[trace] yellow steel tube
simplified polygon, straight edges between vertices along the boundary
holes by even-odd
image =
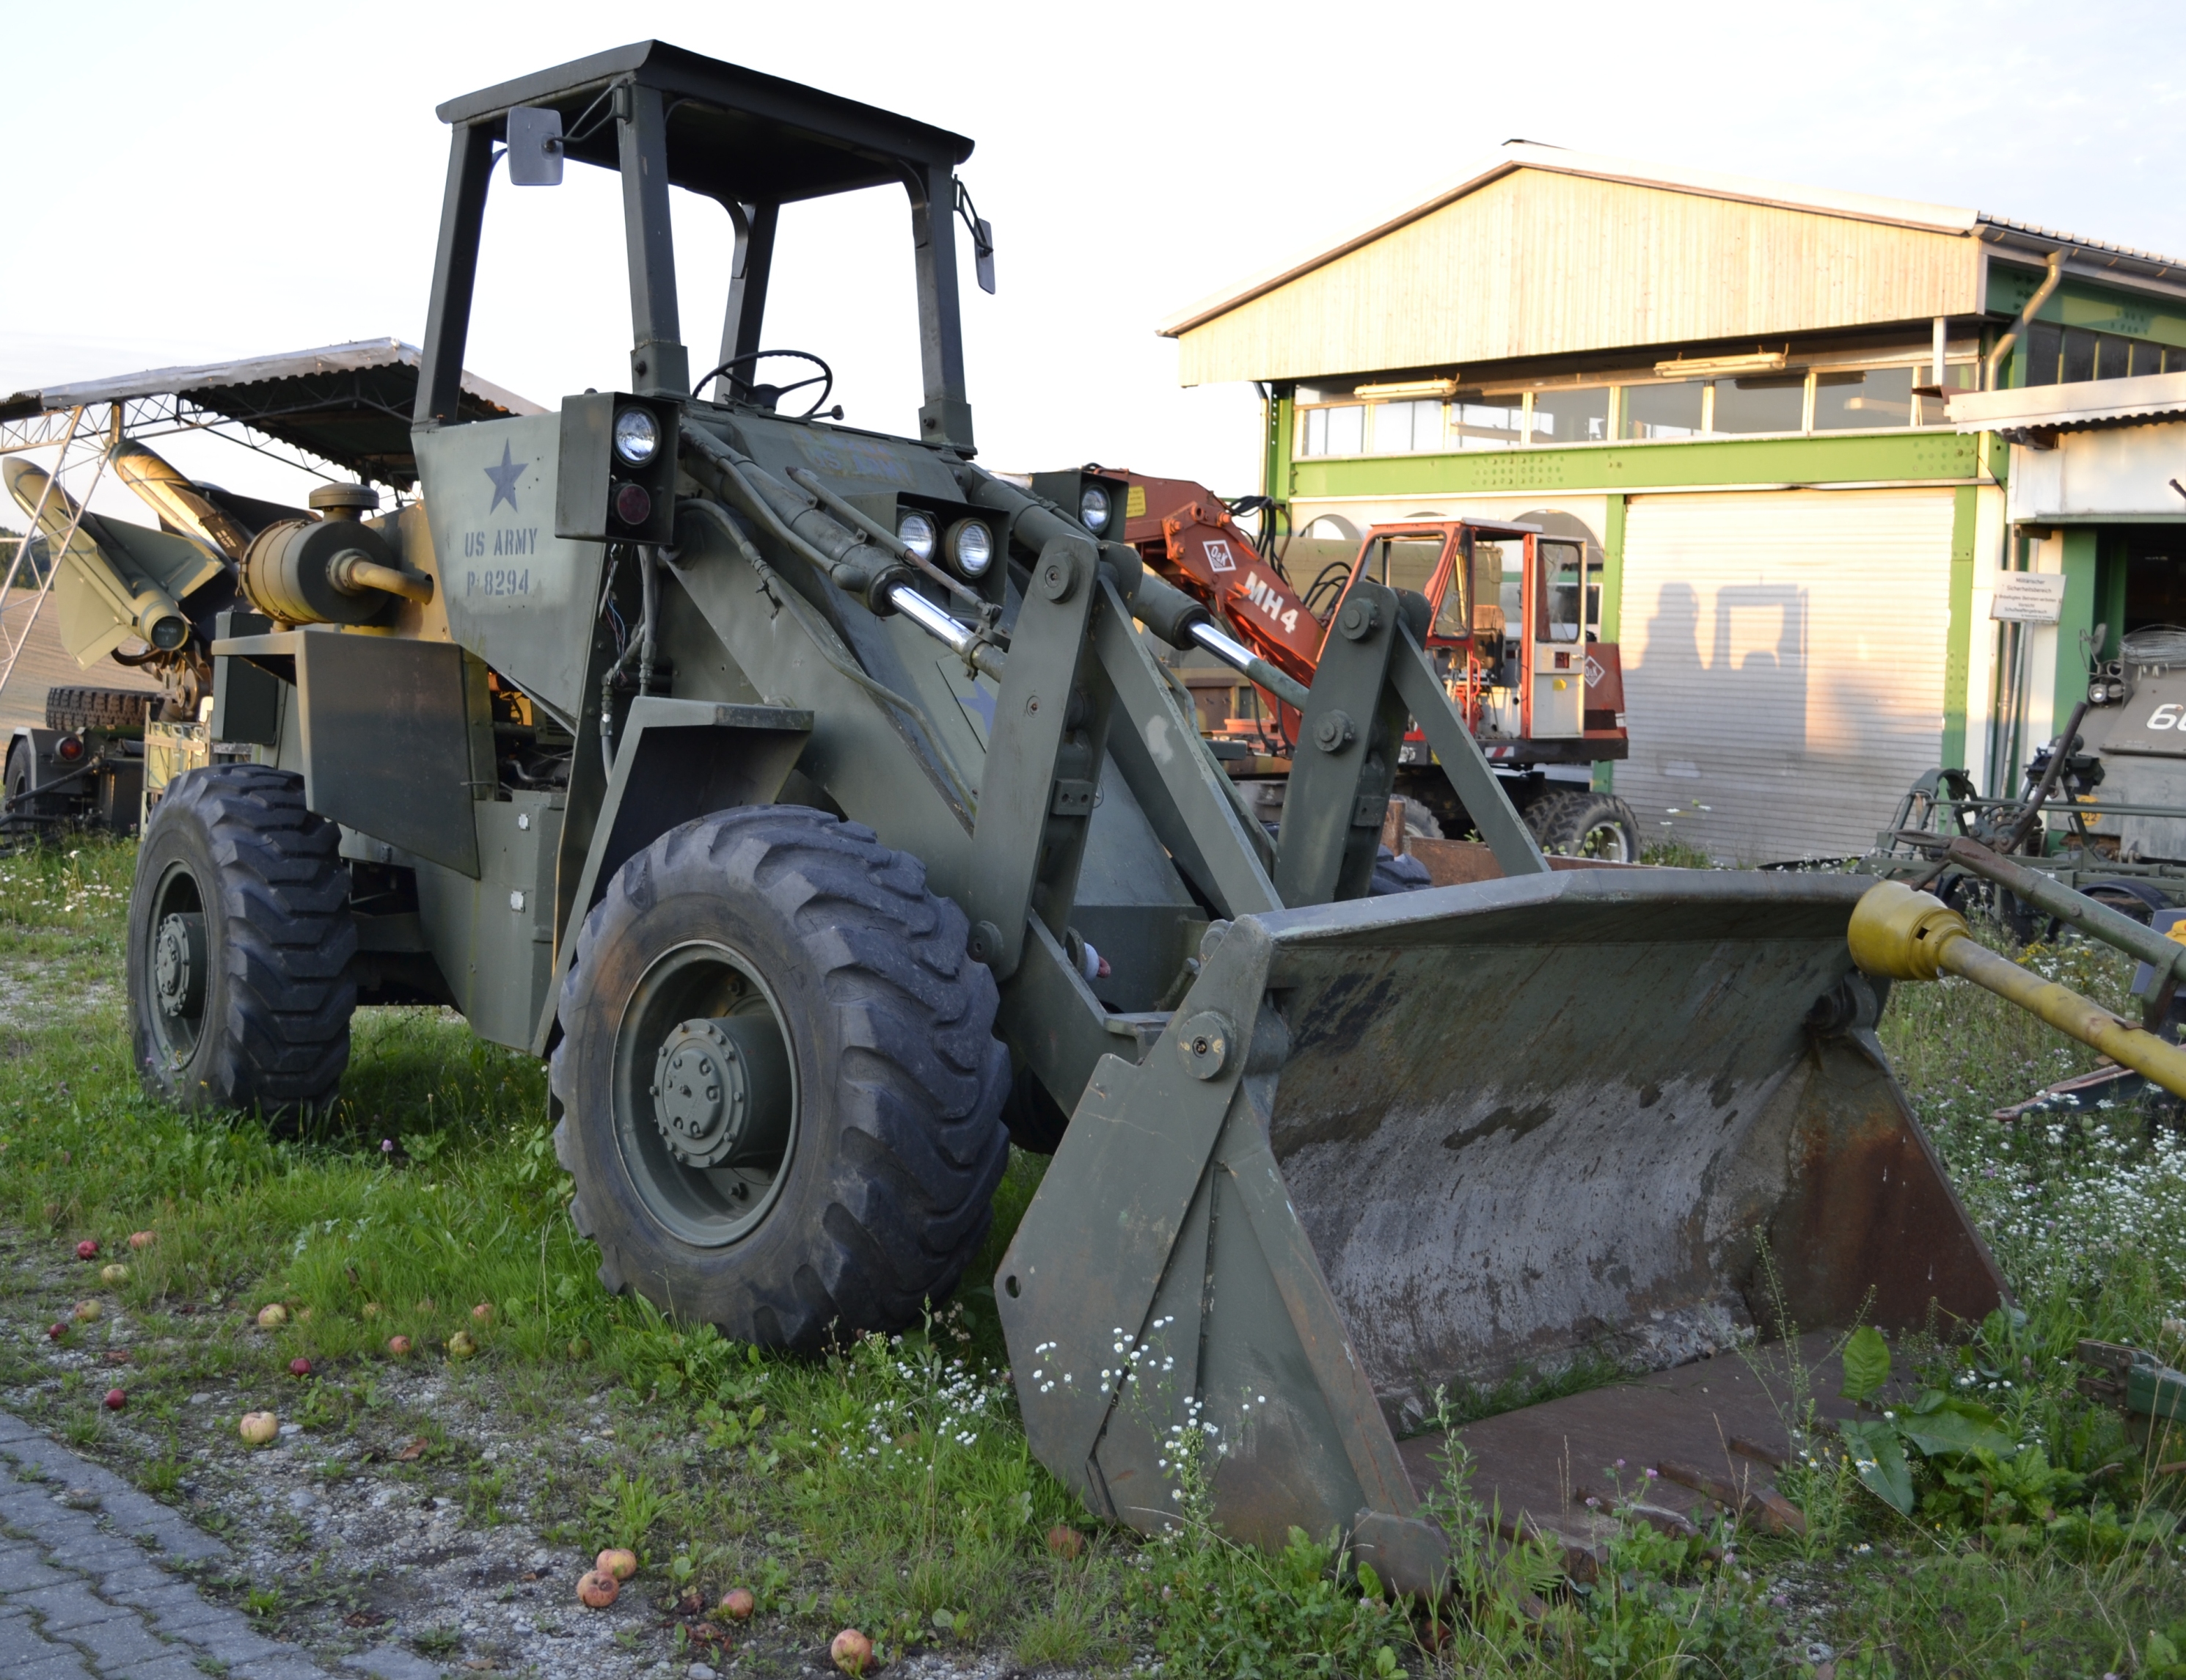
[[[1892,979],[1933,979],[1941,972],[1953,973],[1998,994],[2178,1095],[2186,1096],[2186,1051],[2126,1021],[2060,983],[2048,981],[1981,946],[1970,934],[1963,919],[1938,899],[1897,882],[1885,882],[1869,890],[1855,908],[1847,937],[1856,964],[1866,973]]]

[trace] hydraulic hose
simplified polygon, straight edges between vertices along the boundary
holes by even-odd
[[[1932,980],[1945,973],[1958,975],[2007,1000],[2175,1095],[2186,1097],[2186,1049],[2172,1045],[2057,983],[2048,981],[1981,946],[1970,934],[1963,918],[1931,894],[1915,891],[1902,882],[1885,881],[1869,889],[1855,907],[1847,934],[1854,964],[1868,975],[1895,980]]]
[[[1108,566],[1135,617],[1160,639],[1181,650],[1196,646],[1212,653],[1288,705],[1303,709],[1309,692],[1304,686],[1217,628],[1207,608],[1189,594],[1146,571],[1135,550],[1118,542],[1097,542],[1103,563]],[[1035,548],[1057,536],[1073,536],[1093,542],[1092,534],[1060,511],[1007,482],[973,470],[976,475],[967,488],[974,502],[1017,514],[1016,531]]]
[[[885,686],[857,666],[832,627],[796,590],[780,577],[724,508],[702,498],[686,498],[678,503],[679,511],[697,515],[726,535],[768,591],[796,619],[823,659],[840,675],[881,702],[925,725],[924,714],[916,703]],[[937,740],[934,755],[967,812],[976,811],[978,799]],[[919,608],[932,613],[969,639],[970,632],[908,590]],[[904,614],[943,641],[949,638],[909,611]],[[989,647],[983,650],[999,662],[1001,656]]]
[[[798,556],[878,613],[900,613],[948,647],[971,666],[999,680],[1006,663],[1001,652],[980,631],[972,630],[933,607],[919,594],[905,568],[898,563],[875,574],[846,558],[862,544],[823,514],[816,514],[848,543],[844,557],[832,559],[784,519],[742,469],[746,463],[710,435],[694,429],[683,434],[716,473],[721,492]],[[739,546],[748,551],[749,543],[739,530],[736,535]],[[890,537],[885,552],[901,546]]]
[[[1190,627],[1188,633],[1194,642],[1250,678],[1257,685],[1272,693],[1283,703],[1303,712],[1309,695],[1307,687],[1253,653],[1249,649],[1217,629],[1208,619],[1202,619]]]

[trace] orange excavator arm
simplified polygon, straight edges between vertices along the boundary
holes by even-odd
[[[1143,558],[1162,575],[1207,604],[1233,635],[1278,669],[1310,686],[1325,630],[1277,567],[1261,557],[1252,539],[1238,526],[1223,500],[1197,482],[1119,473],[1130,483],[1130,512],[1123,539],[1138,548]]]

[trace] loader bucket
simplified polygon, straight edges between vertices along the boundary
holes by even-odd
[[[1142,1061],[1102,1059],[996,1278],[1016,1382],[1035,1453],[1105,1515],[1146,1531],[1164,1522],[1178,1496],[1164,1444],[1197,1418],[1212,1426],[1214,1515],[1235,1538],[1280,1547],[1289,1527],[1348,1532],[1386,1577],[1412,1591],[1432,1588],[1443,1551],[1439,1532],[1420,1520],[1421,1442],[1439,1387],[1494,1381],[1606,1353],[1634,1373],[1634,1386],[1576,1397],[1586,1428],[1505,1429],[1507,1462],[1481,1448],[1482,1486],[1506,1487],[1505,1524],[1590,1541],[1569,1459],[1606,1427],[1648,1465],[1650,1418],[1682,1453],[1695,1441],[1768,1433],[1781,1397],[1737,1346],[1857,1321],[1911,1329],[1978,1319],[2007,1298],[2000,1276],[1954,1196],[1873,1039],[1876,993],[1852,968],[1845,929],[1865,882],[1830,876],[1608,868],[1535,875],[1245,917],[1221,930],[1191,991]],[[1643,1379],[1716,1355],[1725,1380]],[[1746,1414],[1708,1410],[1746,1377]]]

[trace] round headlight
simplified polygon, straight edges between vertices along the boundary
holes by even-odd
[[[930,560],[935,549],[938,534],[935,522],[930,515],[919,511],[907,511],[900,518],[896,535],[905,547],[922,561]]]
[[[1110,500],[1106,489],[1097,485],[1088,485],[1082,492],[1080,504],[1081,521],[1089,530],[1097,535],[1103,531],[1108,521],[1110,513]]]
[[[964,577],[976,579],[987,570],[993,557],[993,538],[986,525],[975,519],[966,519],[953,526],[949,535],[948,556],[952,564]]]
[[[626,464],[641,467],[651,460],[659,446],[659,427],[651,412],[634,406],[619,412],[614,423],[613,439],[614,451]]]

